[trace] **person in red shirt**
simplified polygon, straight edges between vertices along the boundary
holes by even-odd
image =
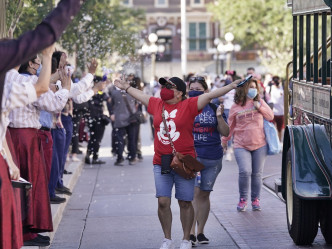
[[[171,238],[172,213],[170,209],[173,184],[175,187],[175,197],[178,201],[180,209],[180,217],[184,234],[180,249],[186,249],[192,246],[189,240],[191,227],[194,219],[194,210],[191,201],[193,200],[195,179],[187,180],[183,178],[174,171],[165,172],[162,168],[162,156],[172,154],[172,150],[169,139],[166,132],[162,118],[163,108],[167,127],[176,151],[186,155],[196,156],[194,145],[194,140],[192,131],[195,118],[210,101],[215,98],[223,95],[229,91],[237,87],[240,79],[226,86],[218,89],[212,92],[205,93],[197,97],[186,99],[186,85],[183,80],[177,77],[173,77],[169,79],[160,78],[159,82],[162,88],[160,94],[160,98],[156,98],[130,86],[129,82],[122,79],[115,79],[115,86],[123,90],[146,106],[148,111],[154,118],[153,124],[155,133],[154,148],[155,152],[153,160],[156,191],[156,196],[158,199],[158,215],[165,236],[161,248],[176,248]]]

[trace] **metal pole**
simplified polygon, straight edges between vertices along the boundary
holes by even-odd
[[[230,70],[231,68],[231,52],[227,52],[226,54],[226,58],[227,62],[226,70]]]
[[[186,0],[181,0],[181,62],[182,74],[184,77],[187,73],[187,36],[186,17]]]
[[[155,65],[156,59],[156,53],[152,53],[151,56],[151,82],[153,82],[155,75],[156,69]]]
[[[216,58],[216,75],[219,75],[219,64],[218,66],[219,62],[219,53],[217,49]]]

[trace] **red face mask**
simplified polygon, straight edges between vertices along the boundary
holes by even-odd
[[[162,88],[160,94],[161,99],[164,101],[166,101],[174,98],[174,91],[170,89],[164,88]]]

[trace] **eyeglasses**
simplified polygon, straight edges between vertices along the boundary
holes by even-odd
[[[205,82],[205,78],[201,76],[197,76],[196,77],[192,77],[189,79],[189,83],[190,82],[202,81]]]
[[[33,61],[31,62],[37,65],[40,66],[40,63],[39,63]]]

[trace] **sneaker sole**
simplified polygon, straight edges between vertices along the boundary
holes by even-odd
[[[253,211],[261,211],[261,208],[252,208]]]
[[[240,212],[245,212],[246,210],[246,208],[240,209],[242,208],[237,208],[237,211]]]
[[[192,247],[197,247],[198,242],[196,241],[197,242],[191,241],[190,241],[192,245]]]
[[[200,241],[197,243],[202,244],[209,244],[209,241]]]

